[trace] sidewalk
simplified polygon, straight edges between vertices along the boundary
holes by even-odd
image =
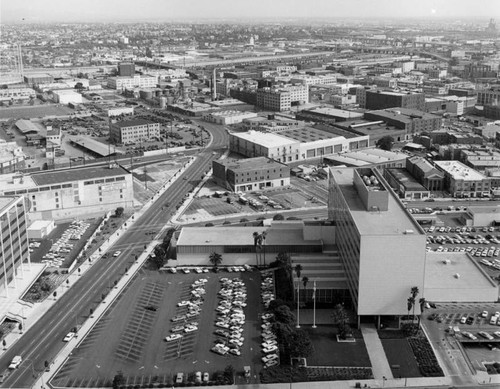
[[[372,367],[373,375],[376,379],[393,379],[393,375],[391,370],[384,350],[376,329],[371,325],[361,324],[361,330]]]

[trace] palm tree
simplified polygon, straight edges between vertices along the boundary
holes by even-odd
[[[303,276],[305,277],[302,277],[302,281],[304,286],[304,302],[308,301],[307,300],[307,285],[309,281],[309,278],[307,276]]]
[[[266,264],[266,254],[265,245],[267,233],[268,232],[264,231],[261,234],[261,243],[263,247],[264,255],[264,267]]]
[[[412,309],[413,310],[412,315],[412,324],[414,321],[415,315],[414,310],[415,312],[415,305],[416,299],[419,293],[419,288],[416,286],[415,286],[411,288],[411,296],[413,300]]]
[[[302,265],[298,264],[297,264],[294,269],[296,273],[297,277],[298,278],[300,279],[302,268],[303,270]]]
[[[258,247],[260,250],[262,247],[262,235],[257,232],[253,232],[254,245],[256,260],[256,265],[259,266],[259,262],[257,252]]]
[[[418,328],[420,327],[421,317],[425,309],[426,299],[423,297],[419,299],[419,302],[421,313],[418,317]]]
[[[414,307],[415,300],[411,295],[407,300],[407,306],[408,314],[407,316],[409,317],[410,312],[412,308],[413,307]]]
[[[218,266],[219,266],[222,261],[222,255],[216,252],[212,252],[209,256],[209,260],[210,262],[214,267],[214,271],[217,271]]]

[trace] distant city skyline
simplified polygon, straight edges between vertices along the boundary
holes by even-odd
[[[274,19],[305,18],[325,19],[344,18],[357,19],[424,18],[429,21],[440,19],[500,18],[500,2],[496,0],[480,0],[475,2],[467,0],[422,0],[418,1],[398,0],[352,0],[348,2],[335,0],[253,0],[249,2],[242,0],[101,0],[2,0],[0,4],[0,23],[95,22],[155,22],[188,21],[208,19],[233,19],[255,21]]]

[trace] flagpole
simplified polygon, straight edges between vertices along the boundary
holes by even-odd
[[[300,321],[299,316],[300,318],[299,307],[299,292],[300,280],[298,280],[297,285],[297,323],[296,328],[300,328]]]
[[[315,317],[316,313],[316,281],[314,281],[313,288],[313,324],[312,328],[317,328],[316,323]]]

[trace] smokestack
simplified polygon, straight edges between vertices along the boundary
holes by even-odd
[[[213,72],[212,90],[212,101],[215,101],[216,99],[216,70],[214,67]]]

